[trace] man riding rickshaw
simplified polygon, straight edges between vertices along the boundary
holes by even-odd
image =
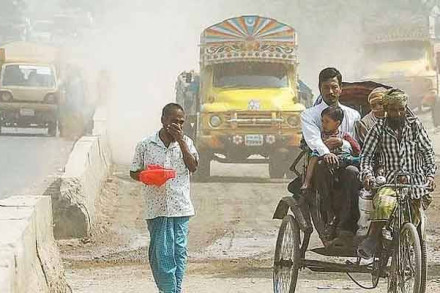
[[[388,292],[426,292],[426,251],[424,225],[424,210],[430,202],[429,192],[435,188],[433,177],[436,170],[432,145],[421,123],[407,107],[407,97],[402,91],[372,82],[344,83],[340,74],[335,68],[326,68],[320,74],[319,82],[321,94],[314,106],[305,111],[302,118],[304,139],[306,144],[304,150],[291,167],[298,176],[288,187],[293,196],[282,198],[275,212],[274,218],[283,219],[277,240],[274,263],[274,292],[295,292],[298,270],[306,267],[313,271],[324,272],[346,272],[356,284],[365,289],[349,273],[372,273],[372,288],[377,287],[379,278],[384,277],[388,278]],[[323,138],[322,129],[327,108],[337,108],[344,113],[339,129],[360,139],[363,145],[359,166],[357,159],[346,163],[333,150],[353,146],[342,137]],[[372,223],[367,236],[355,236],[359,215],[358,202],[361,186],[373,193]],[[305,259],[314,226],[325,247],[309,250],[322,255],[355,258],[356,262],[347,260],[344,264]],[[312,154],[318,155],[318,162],[314,169],[311,187],[304,183]],[[372,184],[379,170],[385,174],[383,185]],[[307,153],[302,174],[295,168],[303,157]],[[334,218],[329,217],[326,212],[329,208],[334,210]],[[361,263],[361,258],[369,258],[367,264]],[[370,116],[364,116],[372,109]]]
[[[322,135],[322,112],[329,107],[339,107],[342,111],[344,117],[339,126],[340,132],[349,134],[354,138],[355,130],[354,125],[361,117],[358,111],[349,107],[339,103],[339,98],[342,92],[342,75],[336,68],[325,68],[319,75],[319,86],[321,94],[321,99],[318,99],[314,106],[304,111],[302,115],[302,125],[303,137],[309,149],[314,152],[322,159],[316,166],[313,176],[313,186],[320,195],[321,199],[325,205],[332,205],[333,201],[341,203],[334,208],[326,206],[327,210],[336,209],[333,219],[326,219],[327,223],[323,239],[326,243],[334,238],[334,234],[338,237],[342,237],[353,235],[356,230],[356,221],[351,220],[357,217],[357,195],[360,188],[360,183],[357,179],[359,174],[359,170],[355,165],[339,166],[339,158],[332,150],[342,147],[349,147],[349,142],[342,137],[334,136],[329,137],[324,141]],[[333,193],[335,179],[339,182],[344,182],[344,189],[339,188],[339,194]],[[309,193],[306,188],[302,188],[302,194],[305,195]]]
[[[384,93],[383,102],[386,118],[379,120],[370,130],[365,138],[361,161],[361,177],[365,188],[370,189],[375,182],[374,165],[375,153],[379,150],[378,154],[382,165],[385,171],[385,176],[388,182],[392,181],[396,172],[403,171],[413,175],[411,179],[418,185],[426,184],[427,188],[415,188],[414,193],[413,210],[416,215],[421,205],[425,209],[429,206],[431,199],[428,192],[435,189],[434,177],[436,170],[435,159],[431,140],[419,119],[410,113],[407,109],[408,96],[403,92],[397,89],[391,89]],[[395,192],[392,188],[384,189],[377,193],[373,201],[374,205],[373,219],[368,236],[359,247],[360,257],[369,258],[373,256],[383,227],[395,208],[396,202]],[[403,184],[410,180],[406,174],[399,179]]]

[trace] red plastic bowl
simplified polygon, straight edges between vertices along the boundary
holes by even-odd
[[[170,169],[166,169],[160,166],[154,165],[151,165],[147,166],[147,170],[141,172],[139,177],[140,181],[148,185],[152,185],[160,187],[161,186],[166,183],[169,179],[172,179],[176,177],[176,173],[175,170]]]

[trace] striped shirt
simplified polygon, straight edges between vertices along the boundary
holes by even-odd
[[[402,137],[400,143],[394,130],[388,126],[387,119],[380,119],[376,124],[368,133],[365,139],[364,146],[362,150],[360,167],[362,180],[369,176],[374,176],[373,169],[375,152],[377,148],[385,173],[387,183],[394,183],[394,175],[399,171],[412,173],[417,175],[410,177],[414,184],[421,185],[426,183],[426,177],[434,177],[436,170],[435,157],[431,141],[426,131],[418,118],[414,117],[407,117],[402,133]],[[425,190],[419,188],[415,190],[414,198],[419,198],[423,195],[429,193]]]

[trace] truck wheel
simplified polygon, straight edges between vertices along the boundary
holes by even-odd
[[[273,161],[271,160],[269,163],[269,172],[270,178],[275,179],[280,179],[284,177],[284,170],[277,164]]]
[[[56,136],[57,132],[57,122],[50,122],[48,125],[48,135],[53,137]]]
[[[211,175],[211,155],[202,153],[201,152],[196,173],[194,174],[197,181],[206,181]]]
[[[269,156],[269,172],[270,178],[275,179],[279,179],[284,178],[284,175],[288,172],[289,164],[289,152],[286,150],[280,150],[273,153]]]
[[[280,179],[284,177],[285,171],[283,167],[285,165],[282,159],[280,154],[274,153],[276,154],[271,155],[269,159],[269,174],[270,178],[275,179]]]

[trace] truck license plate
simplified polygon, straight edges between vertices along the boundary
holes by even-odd
[[[35,114],[35,113],[34,109],[20,109],[20,115],[23,116],[34,116]]]
[[[245,138],[245,145],[248,146],[259,146],[263,145],[264,139],[263,140],[263,135],[246,135]]]

